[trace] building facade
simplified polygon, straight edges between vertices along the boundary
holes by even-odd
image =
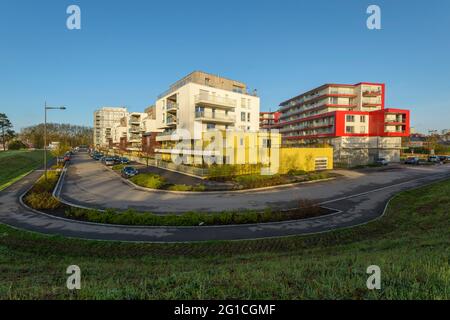
[[[277,111],[275,112],[260,112],[260,129],[267,129],[265,130],[277,128],[279,123],[279,120],[281,113]]]
[[[220,132],[226,131],[255,132],[259,131],[259,118],[260,100],[255,93],[251,94],[247,93],[247,87],[244,83],[199,71],[195,71],[175,83],[165,92],[158,97],[155,106],[157,128],[164,131],[156,137],[156,141],[163,145],[157,152],[162,155],[177,152],[184,155],[194,156],[201,159],[203,155],[204,141],[204,133],[213,131]],[[183,134],[184,140],[189,142],[182,151],[175,147],[179,140],[179,134]],[[188,149],[195,150],[189,154]]]
[[[386,158],[391,161],[399,161],[402,137],[407,137],[410,133],[410,111],[401,109],[385,108],[385,85],[381,83],[371,83],[363,82],[354,85],[338,84],[326,84],[290,99],[280,104],[280,114],[279,126],[283,141],[283,145],[290,146],[319,145],[333,145],[335,162],[346,165],[355,165],[373,162],[377,158]]]
[[[104,107],[94,112],[94,147],[105,147],[109,146],[111,142],[114,138],[114,128],[120,124],[122,119],[127,115],[127,109],[122,107]]]

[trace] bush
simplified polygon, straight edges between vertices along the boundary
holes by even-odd
[[[165,179],[162,177],[158,175],[150,173],[144,173],[136,175],[130,178],[130,181],[140,186],[153,189],[160,189],[164,187],[166,183]]]
[[[306,175],[307,173],[307,171],[303,170],[294,169],[290,169],[287,173],[287,175],[293,176]]]
[[[167,188],[168,190],[175,191],[203,191],[206,189],[205,185],[201,184],[196,184],[198,185],[193,186],[182,184],[175,184],[177,185],[172,185]]]
[[[113,165],[112,168],[112,170],[116,171],[120,171],[127,165],[123,164],[116,164],[118,165]]]
[[[14,140],[8,144],[8,150],[14,150],[27,149],[28,147],[22,141],[18,140]]]
[[[286,181],[279,175],[242,175],[244,176],[239,176],[233,179],[234,181],[244,188],[255,188],[272,186],[282,184]]]
[[[272,212],[270,208],[266,209],[264,212],[260,212],[249,210],[242,212],[223,212],[217,213],[189,212],[182,214],[173,214],[159,215],[152,213],[140,213],[130,209],[126,211],[120,212],[110,209],[103,212],[98,210],[92,209],[71,208],[64,213],[68,217],[92,222],[127,225],[171,226],[221,225],[258,223],[301,219],[320,215],[324,213],[323,209],[311,203],[304,203],[300,202],[300,207],[295,210],[283,212],[279,211]]]
[[[31,207],[35,209],[48,209],[52,210],[57,208],[62,204],[55,198],[54,198],[51,192],[45,192],[39,193],[35,192],[31,192],[24,199],[27,204]]]

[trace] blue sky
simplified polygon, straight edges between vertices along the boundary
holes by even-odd
[[[261,98],[261,109],[274,111],[281,101],[325,83],[385,82],[387,86],[387,106],[411,109],[413,126],[424,132],[431,128],[442,129],[450,127],[450,0],[417,1],[399,0],[384,1],[346,0],[285,1],[249,0],[207,1],[77,0],[0,0],[0,112],[6,112],[15,125],[16,129],[43,121],[43,105],[45,100],[54,105],[65,104],[69,108],[64,112],[54,111],[49,117],[49,121],[92,125],[92,112],[102,106],[126,106],[133,111],[141,111],[172,83],[193,70],[201,70],[246,82],[250,88],[256,88]],[[80,5],[82,12],[82,30],[72,32],[66,28],[66,8],[72,4]],[[366,28],[366,8],[371,4],[380,5],[382,12],[382,30],[372,31]]]

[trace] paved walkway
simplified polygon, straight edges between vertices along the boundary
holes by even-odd
[[[247,225],[190,227],[139,227],[117,226],[94,224],[58,218],[29,210],[20,205],[19,198],[34,182],[43,172],[34,172],[0,193],[0,222],[14,227],[46,234],[87,239],[132,241],[157,242],[178,242],[252,239],[298,235],[334,230],[340,228],[349,227],[368,222],[379,217],[384,211],[387,201],[395,194],[401,191],[441,180],[450,178],[450,165],[449,166],[435,167],[431,170],[421,167],[413,170],[405,169],[410,175],[409,179],[383,186],[382,179],[383,175],[379,177],[380,183],[372,186],[370,190],[360,188],[360,192],[340,198],[329,199],[324,201],[324,205],[343,211],[336,214],[303,220],[287,222]],[[318,190],[316,185],[302,186],[303,191],[311,189]],[[116,175],[111,181],[120,180]],[[279,193],[282,190],[273,190],[272,193]],[[204,195],[206,201],[210,195]],[[291,193],[287,189],[282,192]],[[188,195],[181,199],[189,199]],[[92,179],[97,179],[94,175]]]

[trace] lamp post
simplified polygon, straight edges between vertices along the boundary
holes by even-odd
[[[66,108],[65,106],[57,107],[55,107],[47,106],[47,102],[45,102],[44,109],[44,115],[45,113],[44,122],[44,170],[45,180],[47,180],[47,156],[46,152],[47,142],[47,110],[65,110]]]

